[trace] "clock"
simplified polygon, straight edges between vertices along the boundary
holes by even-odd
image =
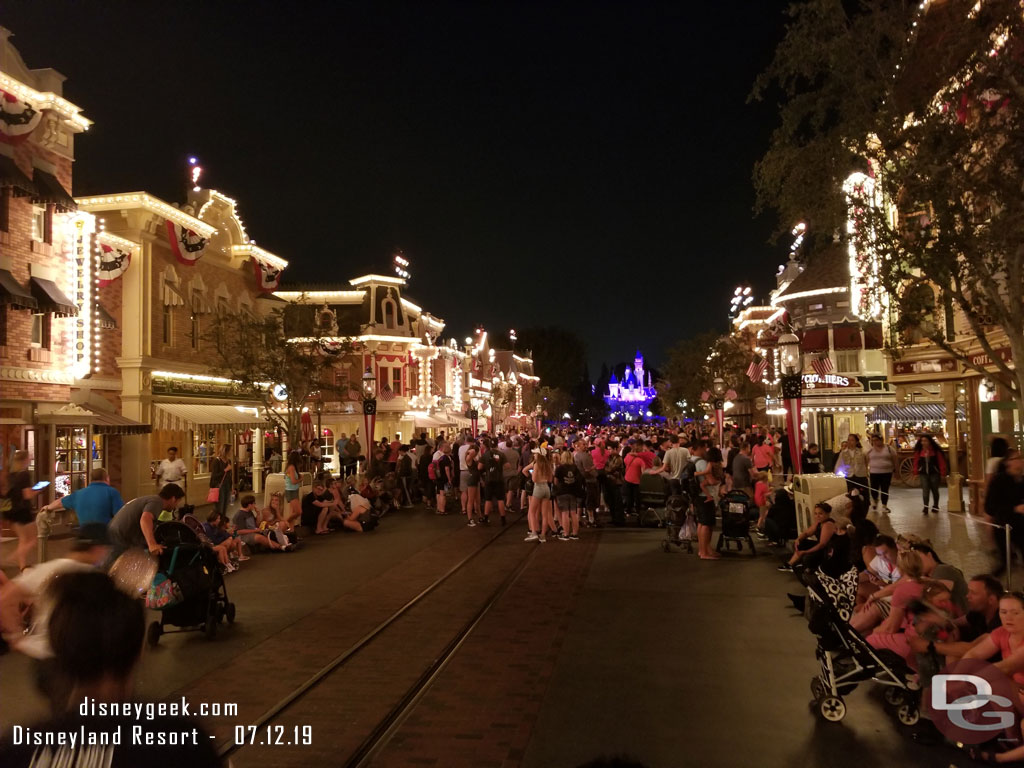
[[[288,397],[287,389],[285,385],[279,383],[274,385],[271,390],[271,393],[275,400],[282,402],[286,401]]]

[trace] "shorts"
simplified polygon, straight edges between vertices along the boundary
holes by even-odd
[[[516,492],[519,488],[519,479],[518,475],[515,475],[504,478],[505,488],[507,492]]]
[[[435,490],[438,495],[447,493],[450,489],[450,484],[445,480],[434,480]]]
[[[534,482],[532,497],[539,499],[551,499],[551,493],[550,484],[545,482]]]
[[[257,534],[251,533],[246,534],[241,534],[239,537],[245,545],[251,549],[259,546],[256,540]]]
[[[466,492],[469,487],[469,474],[468,470],[460,470],[459,484],[459,488],[460,492]]]
[[[33,513],[30,509],[12,510],[3,512],[2,518],[12,523],[25,525],[32,523],[34,519]]]
[[[490,502],[503,502],[505,497],[505,487],[502,481],[489,481],[483,486],[484,500]]]
[[[703,499],[696,506],[696,516],[698,524],[713,528],[715,524],[715,520],[716,506],[714,501]]]
[[[299,495],[299,490],[290,490],[286,489],[284,492],[284,498],[286,502],[297,500]]]
[[[575,512],[579,510],[577,504],[578,502],[577,497],[573,495],[564,494],[556,497],[556,503],[560,511],[569,512]]]

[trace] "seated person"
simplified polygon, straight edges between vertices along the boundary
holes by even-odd
[[[357,493],[349,493],[348,500],[350,511],[342,517],[345,529],[361,533],[373,530],[377,525],[377,516],[373,514],[371,501]]]
[[[901,574],[896,564],[898,555],[897,542],[889,536],[880,533],[870,545],[862,548],[861,558],[866,565],[865,570],[860,574],[856,605],[862,606],[870,595],[900,579]]]
[[[331,515],[331,509],[335,503],[334,495],[326,489],[324,480],[318,477],[314,482],[311,492],[305,495],[301,502],[302,506],[301,525],[311,529],[318,535],[329,533],[327,523]]]
[[[967,585],[967,614],[955,620],[958,631],[958,639],[933,640],[935,653],[945,657],[946,663],[950,663],[962,657],[984,637],[1000,626],[999,601],[1004,592],[1002,584],[993,575],[981,574],[970,579]],[[919,655],[928,651],[929,641],[921,637],[908,638],[911,649]],[[993,663],[998,660],[998,654],[988,660]]]
[[[240,509],[232,516],[232,523],[238,536],[244,544],[252,550],[258,548],[279,549],[281,545],[267,536],[265,532],[261,531],[259,522],[257,520],[256,500],[254,494],[244,494],[240,500]]]
[[[1017,593],[1006,593],[999,599],[999,613],[1001,625],[985,636],[964,654],[964,658],[971,658],[985,660],[995,655],[999,655],[999,661],[995,663],[995,667],[1010,677],[1017,688],[1019,698],[1023,698],[1020,692],[1024,682],[1024,597]],[[990,762],[1009,763],[1024,760],[1024,746],[1018,746],[1008,751],[997,753],[972,750],[971,754],[973,758]],[[1018,710],[1024,701],[1017,701]]]
[[[795,501],[790,490],[784,488],[777,491],[774,495],[773,501],[766,515],[764,529],[765,536],[771,543],[782,544],[785,540],[797,537],[797,525]]]
[[[214,510],[209,513],[207,520],[203,525],[203,529],[213,549],[217,554],[220,563],[229,574],[239,568],[231,562],[231,554],[236,555],[239,560],[249,559],[241,554],[241,543],[239,539],[233,537],[226,529],[225,521],[219,511]]]
[[[924,563],[919,554],[910,550],[897,555],[897,566],[901,575],[899,580],[871,594],[863,604],[856,608],[853,616],[850,621],[850,626],[865,636],[877,626],[879,634],[889,634],[897,632],[904,623],[907,604],[913,600],[919,599],[923,590]]]
[[[814,506],[812,524],[797,537],[793,554],[788,562],[779,567],[779,571],[793,571],[795,566],[799,564],[808,569],[815,568],[825,558],[831,537],[835,534],[836,528],[835,523],[831,517],[831,508],[827,502],[821,502]]]
[[[270,505],[261,511],[259,530],[270,539],[280,545],[280,551],[290,551],[294,546],[294,529],[281,514],[283,506],[283,495],[275,492],[270,499]]]

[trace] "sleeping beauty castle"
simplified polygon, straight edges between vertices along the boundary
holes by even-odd
[[[637,420],[646,415],[651,402],[656,396],[656,391],[652,384],[650,371],[646,373],[646,387],[645,380],[644,360],[638,349],[632,369],[627,364],[621,382],[612,374],[608,384],[608,391],[604,398],[614,418],[623,418],[627,420]]]

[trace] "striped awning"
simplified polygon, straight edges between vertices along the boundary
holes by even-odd
[[[941,403],[915,403],[903,405],[895,405],[887,404],[878,406],[868,415],[868,420],[876,422],[882,421],[889,422],[918,422],[939,421],[946,418],[946,406]],[[966,418],[966,412],[963,406],[957,406],[957,417],[961,419]]]
[[[40,424],[71,425],[90,426],[94,434],[112,435],[145,434],[151,431],[150,425],[141,423],[115,413],[101,410],[90,405],[69,403],[51,411],[37,413],[36,422]]]
[[[263,408],[255,404],[242,406],[175,403],[161,403],[154,403],[153,420],[153,428],[176,431],[187,431],[200,426],[219,428],[246,427],[251,428],[262,427],[267,420],[258,414],[263,414]]]

